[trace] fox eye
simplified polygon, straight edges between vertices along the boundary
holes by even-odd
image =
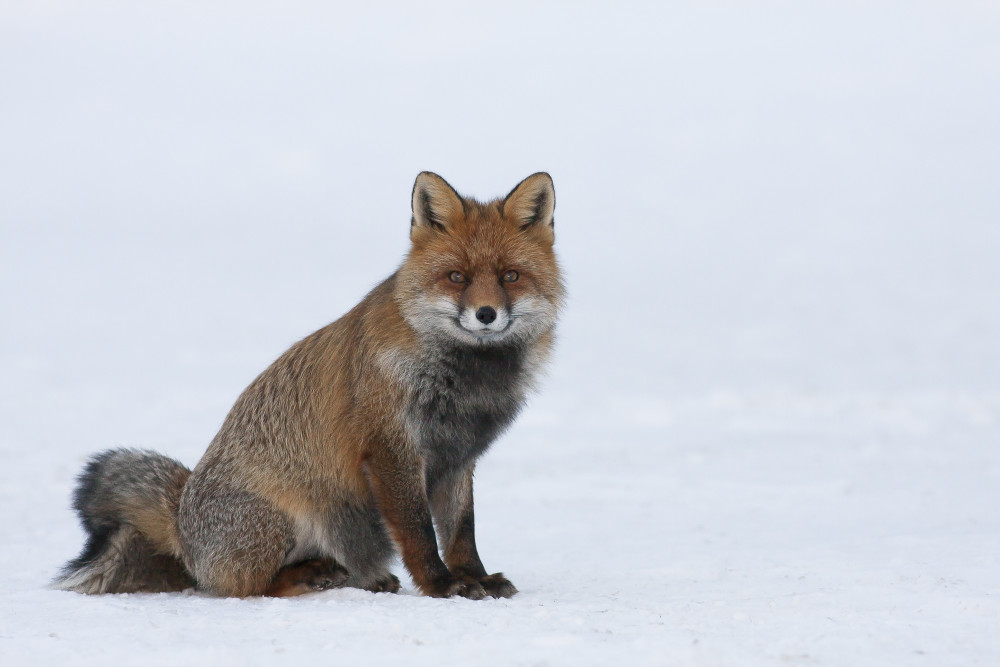
[[[465,282],[465,276],[461,273],[457,271],[454,271],[449,274],[449,280],[454,283],[461,283]]]
[[[505,273],[503,277],[503,282],[515,282],[518,280],[519,276],[518,272],[515,270],[510,270]]]

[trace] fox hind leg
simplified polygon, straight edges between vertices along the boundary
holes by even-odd
[[[231,491],[199,485],[189,484],[182,499],[178,520],[185,566],[194,576],[199,588],[223,597],[243,597],[265,595],[281,569],[285,558],[294,544],[291,521],[274,504],[259,496],[241,491]]]

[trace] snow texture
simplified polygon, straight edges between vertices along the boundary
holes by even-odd
[[[1000,665],[1000,90],[1000,11],[990,3],[308,3],[74,3],[48,0],[0,4],[0,590],[0,660],[4,665],[453,664],[502,665]],[[89,454],[110,446],[149,446],[194,465],[240,390],[292,342],[342,314],[397,265],[406,249],[411,181],[423,168],[439,172],[462,192],[490,198],[541,168],[555,177],[557,243],[570,292],[556,356],[542,393],[481,462],[477,482],[477,535],[486,566],[509,576],[522,593],[503,602],[419,597],[406,577],[401,595],[336,590],[289,600],[212,598],[198,593],[88,597],[45,588],[83,541],[68,504],[74,478]]]

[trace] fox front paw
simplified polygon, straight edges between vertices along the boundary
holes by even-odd
[[[429,596],[434,597],[449,598],[457,595],[468,599],[477,600],[483,599],[487,594],[480,583],[474,579],[466,577],[460,577],[448,576],[433,581],[428,587],[426,592]]]
[[[495,573],[479,579],[479,583],[487,594],[495,598],[509,598],[515,595],[519,590],[501,573]]]

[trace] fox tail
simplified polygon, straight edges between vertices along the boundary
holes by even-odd
[[[67,564],[52,583],[54,588],[89,594],[180,591],[196,584],[182,564],[177,518],[180,495],[191,471],[175,460],[150,451],[130,449],[114,449],[95,455],[88,463],[79,477],[73,499],[73,505],[87,534],[87,541],[81,554]]]

